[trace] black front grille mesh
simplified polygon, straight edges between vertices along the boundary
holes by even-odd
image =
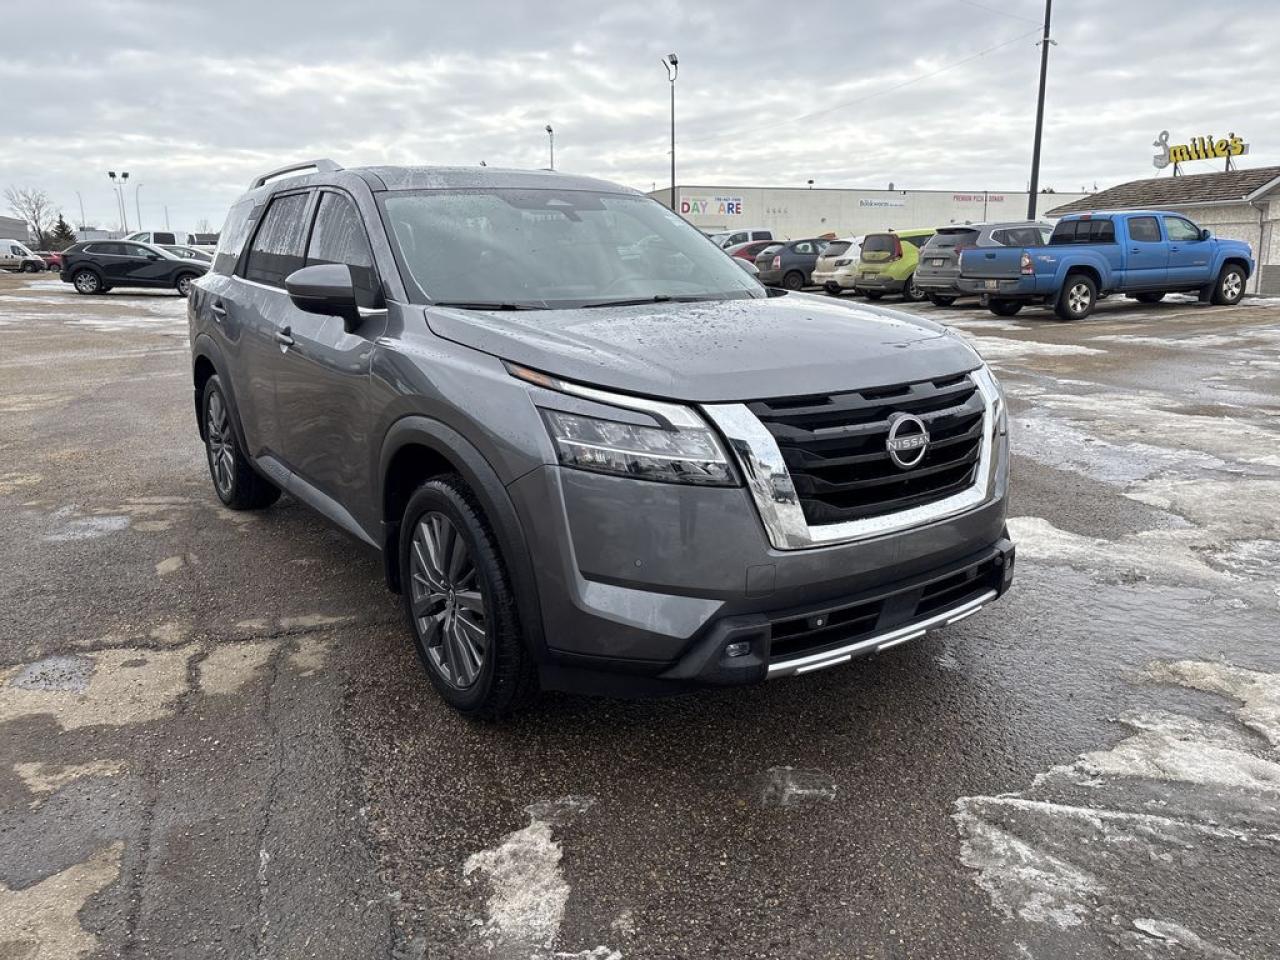
[[[957,493],[972,484],[981,451],[984,400],[968,374],[848,393],[756,401],[748,406],[774,437],[788,467],[807,522],[812,525],[863,519],[926,504]],[[919,464],[905,471],[892,462],[886,446],[892,417],[899,412],[920,416],[930,435],[928,450]]]

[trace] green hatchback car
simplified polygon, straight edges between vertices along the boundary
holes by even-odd
[[[936,232],[932,228],[867,234],[862,246],[854,288],[858,292],[874,300],[886,294],[900,293],[907,302],[923,300],[926,294],[914,282],[915,273],[919,260],[919,251]]]

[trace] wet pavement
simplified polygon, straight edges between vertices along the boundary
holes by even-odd
[[[962,330],[997,368],[1011,399],[1015,478],[1010,527],[1020,547],[1013,592],[974,618],[870,660],[759,687],[637,702],[551,696],[505,726],[468,723],[444,709],[425,682],[376,558],[289,498],[257,515],[223,511],[209,485],[191,408],[183,301],[166,293],[78,297],[55,279],[0,275],[0,953],[0,957],[645,958],[689,957],[972,958],[1262,958],[1280,956],[1280,458],[1280,301],[1249,300],[1235,309],[1108,300],[1088,322],[1064,325],[1039,310],[1000,320],[979,309],[911,307]]]

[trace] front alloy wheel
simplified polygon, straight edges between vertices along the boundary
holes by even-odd
[[[466,543],[451,520],[441,512],[425,513],[418,521],[411,545],[410,567],[412,612],[426,659],[441,680],[457,690],[469,689],[481,674],[489,648],[485,602],[478,572]]]
[[[82,270],[75,275],[73,279],[73,285],[77,291],[82,294],[89,295],[99,292],[101,286],[101,282],[97,274],[90,270]]]
[[[185,298],[189,296],[192,284],[192,276],[189,274],[184,274],[177,280],[176,287],[178,293]]]

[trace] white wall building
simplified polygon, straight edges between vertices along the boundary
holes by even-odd
[[[1024,192],[956,190],[882,190],[868,189],[700,186],[677,186],[677,210],[694,225],[711,233],[743,227],[766,227],[781,237],[790,239],[825,235],[852,236],[889,229],[929,228],[953,223],[1018,220],[1026,217],[1028,194]],[[1038,212],[1089,196],[1080,193],[1040,194]],[[669,188],[649,193],[663,203],[669,203]]]

